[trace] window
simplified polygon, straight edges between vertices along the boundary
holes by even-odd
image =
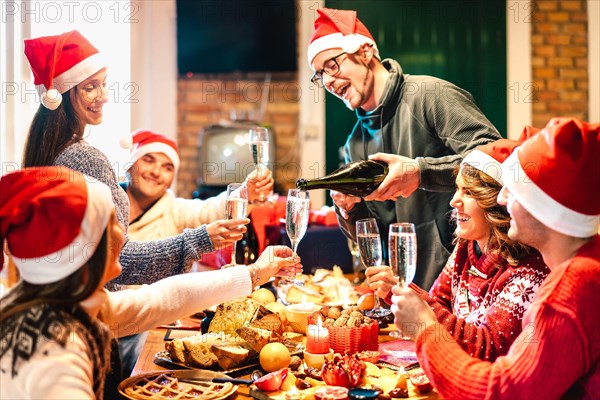
[[[2,100],[0,105],[2,137],[1,139],[2,175],[14,169],[15,163],[20,164],[24,144],[30,122],[39,104],[39,98],[36,93],[28,63],[23,52],[23,38],[60,34],[71,29],[79,30],[104,56],[109,67],[108,72],[109,102],[105,105],[103,123],[97,126],[89,127],[86,133],[86,140],[106,153],[113,164],[118,175],[123,175],[123,165],[127,159],[127,152],[119,147],[119,137],[130,133],[130,110],[132,102],[136,101],[137,88],[130,76],[130,36],[131,24],[135,23],[136,5],[126,1],[18,1],[8,0],[0,2],[2,23],[0,42],[2,81]]]

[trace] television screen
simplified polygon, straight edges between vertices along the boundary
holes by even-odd
[[[207,127],[200,133],[199,142],[199,161],[200,169],[198,182],[200,186],[225,186],[229,183],[242,182],[256,167],[253,160],[248,141],[248,134],[249,126],[239,125],[228,127],[215,125]],[[269,143],[269,154],[270,160],[269,167],[274,175],[275,141],[275,135],[271,131]]]
[[[296,16],[294,0],[177,0],[177,29],[178,69],[180,74],[197,73],[266,72],[288,72],[297,70],[296,49]]]

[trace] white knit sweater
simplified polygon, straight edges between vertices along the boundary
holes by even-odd
[[[225,301],[250,294],[252,289],[250,274],[245,266],[239,266],[222,270],[173,276],[150,285],[145,285],[138,289],[115,292],[108,292],[108,305],[110,312],[110,320],[105,321],[114,336],[118,337],[144,331]],[[19,366],[17,375],[13,378],[11,374],[12,349],[8,351],[0,361],[0,399],[94,399],[92,371],[93,367],[84,341],[78,335],[72,335],[64,348],[55,342],[42,339],[38,341],[36,351],[30,359]]]

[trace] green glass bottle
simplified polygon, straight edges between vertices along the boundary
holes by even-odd
[[[334,190],[349,195],[361,197],[367,196],[381,184],[388,172],[388,167],[387,163],[376,160],[362,160],[349,163],[343,166],[337,170],[323,177],[310,180],[308,179],[300,179],[296,181],[296,187],[301,190],[324,189]]]

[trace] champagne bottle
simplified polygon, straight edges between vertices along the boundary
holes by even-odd
[[[324,189],[328,189],[338,191],[348,195],[363,197],[368,195],[379,186],[384,179],[388,172],[388,166],[386,162],[375,160],[361,160],[352,162],[325,176],[320,178],[310,180],[304,179],[300,179],[296,181],[296,187],[301,190]]]

